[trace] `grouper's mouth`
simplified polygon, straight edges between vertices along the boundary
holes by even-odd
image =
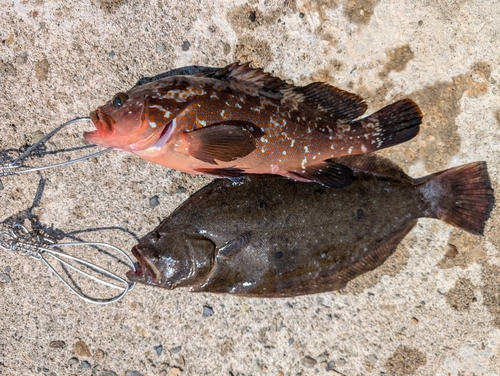
[[[95,144],[102,146],[109,146],[107,145],[102,145],[100,141],[111,133],[116,122],[113,118],[106,114],[102,112],[98,109],[99,110],[93,111],[89,114],[90,118],[94,125],[97,130],[89,132],[84,132],[83,137],[88,141]]]
[[[151,284],[156,284],[160,279],[161,274],[157,267],[150,260],[144,256],[138,246],[133,246],[132,252],[138,261],[138,265],[136,265],[136,270],[131,270],[126,273],[127,278],[131,281],[135,282]]]

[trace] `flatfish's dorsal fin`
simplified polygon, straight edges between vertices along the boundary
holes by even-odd
[[[397,165],[388,159],[379,155],[371,154],[366,155],[348,156],[330,159],[332,161],[350,168],[355,171],[362,171],[379,176],[384,176],[397,179],[414,182],[414,180],[409,176]]]

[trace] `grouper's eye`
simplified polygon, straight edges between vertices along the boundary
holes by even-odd
[[[113,98],[112,103],[114,107],[121,107],[123,104],[128,98],[127,94],[123,93],[117,93]]]

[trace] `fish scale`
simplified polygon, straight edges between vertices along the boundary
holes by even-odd
[[[259,69],[250,68],[249,64],[234,63],[222,69],[195,74],[163,77],[133,88],[125,93],[119,93],[109,102],[90,114],[97,131],[84,133],[85,138],[94,144],[132,152],[146,160],[188,173],[232,177],[248,174],[276,174],[304,182],[314,181],[330,187],[345,187],[352,183],[353,173],[347,166],[340,165],[331,159],[340,156],[364,154],[395,145],[413,138],[418,132],[422,115],[417,105],[408,99],[400,100],[363,119],[355,120],[366,111],[367,105],[360,97],[324,83],[312,83],[303,87],[296,87]]]

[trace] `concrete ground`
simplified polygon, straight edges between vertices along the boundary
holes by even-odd
[[[139,78],[187,65],[223,66],[234,61],[248,61],[298,85],[322,80],[365,97],[371,112],[395,100],[410,96],[420,105],[425,114],[420,134],[407,144],[382,152],[416,177],[471,161],[486,160],[496,192],[500,174],[500,0],[408,1],[345,0],[151,1],[113,0],[0,0],[0,150],[15,149],[30,143],[68,119],[87,114],[119,92],[131,88]],[[350,283],[344,291],[287,299],[247,299],[226,295],[197,294],[139,286],[119,303],[107,306],[89,305],[68,292],[40,261],[0,250],[0,375],[314,375],[500,375],[500,216],[495,208],[483,238],[470,235],[435,220],[422,220],[381,268]],[[145,162],[123,152],[112,152],[96,159],[50,171],[0,178],[0,220],[27,217],[65,233],[92,228],[117,227],[121,229],[79,234],[81,238],[106,241],[129,251],[135,242],[133,235],[141,237],[209,179],[187,175]],[[52,143],[51,147],[70,147],[90,125],[81,122]],[[459,252],[453,258],[449,252],[452,243]]]

